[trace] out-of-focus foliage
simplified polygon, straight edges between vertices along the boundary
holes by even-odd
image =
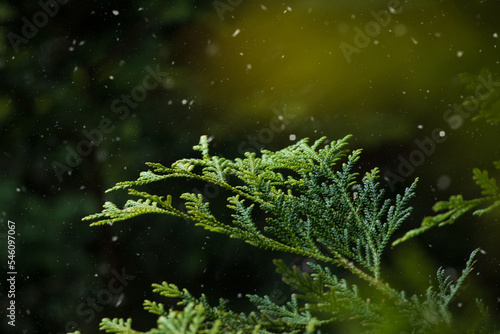
[[[443,226],[448,224],[452,224],[461,216],[473,210],[473,214],[479,216],[492,211],[500,206],[500,196],[499,189],[496,183],[496,179],[488,177],[488,172],[475,168],[473,171],[473,178],[478,186],[482,189],[481,194],[485,197],[469,200],[464,200],[462,195],[455,195],[450,197],[449,201],[440,201],[433,206],[434,212],[446,211],[435,216],[424,218],[421,227],[408,232],[401,238],[395,241],[392,245],[396,245],[420,234],[436,226]],[[500,171],[500,161],[496,161],[495,165]],[[485,208],[475,209],[481,205]]]
[[[14,1],[0,2],[0,259],[6,259],[6,220],[16,221],[18,273],[16,296],[19,331],[57,333],[74,330],[93,331],[103,316],[133,315],[152,281],[181,281],[194,293],[202,293],[201,285],[214,287],[206,295],[227,298],[232,307],[245,309],[240,295],[272,290],[280,301],[288,289],[269,279],[273,269],[269,255],[214,235],[209,238],[189,224],[155,224],[156,216],[113,228],[90,229],[79,221],[82,216],[99,208],[106,201],[120,201],[120,194],[102,192],[119,181],[135,177],[145,161],[167,162],[186,157],[201,134],[216,138],[213,152],[229,157],[240,156],[245,151],[274,150],[294,142],[296,138],[339,138],[353,132],[353,146],[365,148],[360,167],[380,166],[381,175],[398,170],[423,140],[442,130],[447,135],[408,177],[402,176],[394,186],[400,192],[419,176],[421,196],[410,225],[415,228],[434,203],[459,193],[465,198],[478,197],[468,171],[475,167],[491,172],[492,153],[499,138],[498,128],[486,122],[471,122],[472,116],[457,123],[447,121],[460,114],[447,112],[469,94],[460,80],[460,73],[478,74],[487,66],[498,82],[498,2],[431,1],[400,1],[401,12],[391,12],[386,1],[335,1],[311,0],[222,2],[230,6],[222,12],[210,1],[175,0],[163,1],[56,1]],[[500,253],[496,236],[500,230],[495,211],[477,221],[422,235],[411,243],[419,245],[419,251],[404,256],[415,258],[425,255],[426,260],[405,267],[408,272],[425,271],[424,263],[450,269],[461,267],[470,250],[464,246],[470,242],[486,251],[488,260],[477,264],[480,283],[466,290],[480,296],[499,295],[497,265]],[[391,13],[389,23],[347,62],[340,46],[342,42],[355,46],[356,28],[364,32],[367,24],[377,21],[372,13]],[[122,270],[135,279],[108,297],[108,286]],[[220,196],[213,189],[192,181],[189,188],[220,204]],[[138,312],[133,325],[140,327],[152,320]],[[304,260],[291,256],[284,261],[306,267]],[[398,263],[406,261],[389,251],[383,255]],[[454,256],[443,249],[449,242],[456,246]],[[0,331],[11,331],[6,322],[0,323]],[[170,192],[175,193],[180,185],[173,181]],[[146,78],[146,96],[140,95]],[[0,307],[5,308],[7,299],[0,299]],[[419,280],[413,289],[425,288]],[[159,82],[152,79],[152,72],[158,74]]]
[[[477,186],[481,188],[481,194],[483,197],[470,200],[464,200],[462,195],[454,195],[449,198],[449,201],[441,201],[432,206],[435,212],[446,211],[435,216],[424,218],[421,227],[407,232],[403,237],[395,241],[392,245],[396,245],[420,234],[436,226],[444,226],[448,224],[453,224],[461,216],[473,210],[473,215],[479,216],[497,209],[500,205],[500,192],[495,178],[490,178],[488,171],[475,168],[473,170],[473,179]],[[463,102],[463,107],[468,111],[476,111],[476,115],[471,120],[483,119],[497,126],[500,119],[500,91],[495,87],[500,87],[500,83],[493,81],[491,72],[487,70],[482,70],[479,76],[467,74],[462,74],[462,80],[467,84],[467,88],[477,96],[470,96],[467,100]],[[455,119],[451,122],[462,122],[461,115],[455,115]],[[497,170],[500,170],[500,160],[493,162]],[[499,150],[492,150],[495,155]],[[464,115],[470,116],[469,112]],[[479,92],[480,87],[483,91]]]

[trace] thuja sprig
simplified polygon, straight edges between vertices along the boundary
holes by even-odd
[[[167,214],[191,220],[211,231],[225,234],[241,239],[257,247],[292,253],[309,257],[345,268],[392,297],[396,293],[380,279],[380,257],[389,239],[412,210],[406,204],[414,194],[415,183],[393,201],[384,198],[378,182],[378,169],[374,169],[358,181],[358,173],[352,171],[360,156],[361,150],[348,151],[344,148],[350,136],[326,144],[326,137],[318,139],[310,147],[307,138],[275,153],[264,149],[260,157],[253,153],[246,153],[245,158],[232,160],[210,155],[207,137],[203,135],[194,150],[201,152],[202,159],[181,159],[168,168],[158,163],[148,163],[150,170],[141,173],[137,180],[119,183],[108,191],[129,188],[129,194],[141,197],[137,200],[129,200],[122,209],[107,201],[101,213],[83,218],[86,220],[98,220],[91,225],[111,224],[147,213]],[[227,206],[232,212],[233,222],[219,220],[210,210],[209,203],[199,194],[185,193],[180,196],[185,201],[186,213],[173,207],[171,196],[159,196],[137,191],[134,187],[179,177],[204,181],[226,189],[235,194],[227,199]],[[264,227],[256,221],[255,206],[267,213]],[[230,182],[236,178],[241,182]],[[340,160],[347,157],[341,165]]]

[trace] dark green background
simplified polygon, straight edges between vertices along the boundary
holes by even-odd
[[[499,82],[499,2],[489,1],[403,1],[363,48],[346,60],[340,47],[342,42],[355,46],[356,27],[362,30],[375,19],[371,12],[387,14],[388,1],[231,1],[230,10],[218,13],[212,1],[70,1],[55,8],[52,16],[17,47],[12,46],[13,33],[22,38],[25,21],[43,20],[42,7],[35,0],[0,3],[0,122],[1,136],[0,212],[2,268],[7,273],[6,237],[8,220],[16,222],[16,279],[17,330],[32,333],[61,333],[74,323],[85,333],[96,332],[101,317],[133,317],[138,330],[153,327],[155,318],[142,310],[142,300],[154,298],[149,284],[165,280],[215,299],[223,296],[235,310],[249,309],[243,296],[247,293],[271,294],[280,303],[287,292],[270,260],[282,256],[289,262],[303,267],[304,259],[254,249],[244,243],[204,231],[178,219],[144,217],[110,227],[89,228],[80,218],[99,211],[105,199],[123,203],[126,193],[103,194],[105,190],[119,181],[135,179],[147,161],[169,164],[180,158],[194,156],[191,148],[204,133],[212,138],[212,153],[234,158],[249,149],[279,149],[303,137],[336,139],[352,132],[351,147],[365,149],[359,172],[378,166],[382,173],[397,172],[401,157],[408,159],[417,148],[415,140],[422,141],[438,128],[446,132],[446,138],[404,182],[395,185],[398,192],[420,177],[414,213],[399,233],[417,226],[435,202],[460,192],[469,199],[480,195],[471,178],[472,167],[493,170],[491,162],[499,159],[499,126],[465,118],[459,128],[453,130],[443,117],[452,104],[461,104],[469,93],[458,77],[462,72],[476,75],[487,67]],[[437,229],[387,252],[386,280],[410,292],[423,293],[440,265],[453,274],[461,271],[470,252],[477,247],[484,248],[468,286],[452,304],[458,310],[472,304],[472,297],[480,295],[498,316],[500,270],[498,238],[500,231],[498,211],[478,219],[469,215],[454,226]],[[102,119],[110,119],[112,129],[60,179],[54,171],[54,162],[65,164],[68,152],[87,140],[85,130],[95,134]],[[165,79],[125,115],[113,108],[115,99],[130,95],[149,73],[147,67],[163,71]],[[104,297],[113,278],[112,269],[135,277],[91,316],[86,305],[88,298]],[[163,194],[197,190],[216,201],[225,199],[199,184],[176,181],[150,190]],[[1,330],[12,331],[4,316],[7,305],[5,278],[1,280]],[[444,178],[451,180],[449,186],[437,183]],[[385,181],[389,196],[395,196]]]

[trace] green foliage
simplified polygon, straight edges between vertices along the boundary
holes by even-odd
[[[355,285],[349,286],[344,279],[338,279],[330,270],[309,262],[314,272],[311,276],[306,273],[302,273],[295,267],[290,269],[280,260],[276,260],[277,272],[283,274],[283,281],[301,293],[291,295],[290,301],[283,305],[276,305],[269,296],[246,295],[250,301],[256,305],[261,313],[237,314],[227,309],[225,302],[221,299],[218,306],[212,307],[204,295],[197,299],[186,289],[179,289],[176,285],[167,283],[153,284],[153,291],[165,297],[180,299],[178,305],[185,306],[181,311],[167,310],[163,304],[147,300],[144,303],[144,309],[158,316],[157,327],[145,333],[164,334],[176,333],[181,334],[210,333],[314,333],[316,328],[332,322],[351,321],[355,320],[361,323],[366,333],[385,333],[389,330],[404,330],[406,321],[412,323],[412,330],[416,333],[427,333],[442,322],[451,326],[452,318],[447,306],[461,286],[472,267],[477,250],[472,253],[460,278],[453,284],[449,277],[444,278],[444,271],[441,267],[437,272],[438,291],[434,291],[432,285],[427,291],[425,300],[421,302],[416,295],[407,300],[402,292],[399,304],[373,303],[361,297]],[[106,318],[102,320],[100,328],[108,333],[144,333],[133,329],[131,319],[110,319]],[[325,319],[321,320],[312,316],[312,312],[322,314]],[[427,320],[432,315],[433,324]]]
[[[204,135],[194,149],[202,153],[202,159],[181,159],[168,168],[158,163],[147,163],[151,170],[142,172],[138,180],[119,183],[109,191],[128,189],[130,195],[141,197],[137,200],[128,200],[122,209],[107,201],[101,213],[85,217],[84,220],[94,220],[93,225],[111,224],[147,213],[165,214],[191,220],[206,229],[240,239],[257,247],[296,254],[317,260],[319,264],[309,263],[313,274],[302,273],[297,267],[288,268],[283,261],[275,260],[277,272],[282,275],[283,281],[296,291],[285,305],[278,305],[268,296],[248,295],[249,300],[257,306],[259,313],[237,314],[229,310],[222,299],[217,306],[211,306],[205,295],[197,299],[187,290],[165,282],[153,285],[154,291],[167,298],[178,298],[183,310],[167,310],[163,304],[146,300],[144,304],[145,309],[158,316],[158,327],[147,333],[312,333],[333,324],[341,324],[353,332],[378,333],[398,333],[405,330],[415,333],[452,331],[453,317],[448,305],[472,269],[477,249],[472,253],[459,279],[454,283],[440,268],[437,273],[437,290],[429,286],[424,298],[414,295],[407,298],[405,292],[396,290],[381,278],[381,256],[393,234],[411,212],[408,202],[413,196],[416,182],[393,200],[385,199],[378,182],[378,169],[373,169],[360,179],[353,169],[360,156],[360,149],[350,152],[344,148],[349,137],[328,143],[324,137],[309,145],[306,138],[278,152],[264,150],[259,158],[255,153],[246,153],[244,159],[229,160],[209,154],[208,139]],[[185,193],[179,197],[185,201],[186,211],[173,208],[171,196],[158,196],[132,189],[166,179],[179,177],[211,183],[228,191],[227,207],[232,213],[232,220],[216,216],[201,194]],[[115,333],[135,333],[131,328],[131,321],[103,319],[101,329]],[[363,293],[357,286],[338,276],[327,265],[342,267],[365,283]],[[479,178],[489,192],[494,185],[483,177]]]
[[[205,308],[200,304],[196,305],[192,303],[188,303],[182,311],[177,311],[171,310],[168,312],[163,312],[158,319],[157,324],[157,328],[152,329],[147,332],[149,334],[179,334],[214,333],[227,333],[227,331],[221,328],[221,322],[217,321],[208,329],[206,325]],[[102,320],[100,329],[110,333],[140,334],[145,332],[136,331],[131,328],[131,318],[126,321],[122,319],[115,319],[111,320],[106,318]]]
[[[478,114],[473,117],[473,120],[483,119],[488,123],[496,125],[500,124],[500,90],[495,88],[499,84],[493,81],[491,71],[487,69],[483,69],[478,76],[467,73],[462,74],[461,78],[471,92],[476,92],[479,87],[484,86],[485,82],[491,83],[486,86],[482,87],[481,91],[487,90],[486,92],[477,97],[477,99],[466,100],[463,105],[472,109],[478,108]]]
[[[129,188],[129,194],[142,198],[138,200],[129,200],[122,209],[107,201],[102,212],[85,218],[85,220],[99,220],[91,225],[111,224],[147,213],[167,214],[191,220],[211,231],[227,234],[234,238],[240,238],[257,247],[299,254],[344,267],[352,272],[363,275],[383,290],[389,291],[380,280],[380,258],[390,237],[412,210],[405,205],[413,195],[416,182],[392,203],[389,199],[383,199],[383,192],[377,183],[378,169],[372,169],[359,183],[355,178],[359,175],[351,170],[359,158],[360,150],[353,151],[338,172],[334,168],[338,161],[348,153],[344,148],[348,137],[317,148],[327,139],[320,138],[310,147],[305,139],[278,152],[263,151],[260,158],[254,153],[246,153],[244,159],[229,160],[215,156],[209,156],[207,139],[204,135],[194,149],[202,153],[203,159],[184,159],[175,163],[169,168],[157,163],[147,163],[153,170],[142,172],[138,180],[119,183],[109,191]],[[187,209],[186,214],[172,206],[172,199],[137,191],[131,187],[144,185],[173,177],[182,177],[201,180],[231,191],[235,195],[228,197],[227,207],[233,211],[233,222],[225,222],[216,218],[210,211],[209,203],[205,202],[201,194],[185,193],[181,196]],[[258,226],[252,214],[257,204],[266,215],[264,227]],[[370,272],[370,276],[354,266],[353,262],[364,267]]]
[[[454,195],[450,197],[448,201],[441,201],[436,203],[433,207],[434,212],[443,212],[431,217],[425,217],[422,222],[419,228],[409,231],[402,237],[393,242],[393,246],[425,232],[426,231],[436,226],[442,227],[442,226],[455,223],[456,220],[464,214],[473,210],[473,215],[481,216],[482,214],[491,212],[496,208],[500,206],[500,192],[495,178],[489,178],[488,171],[475,168],[473,170],[473,179],[480,188],[482,197],[470,200],[464,200],[462,195]],[[474,120],[483,119],[495,126],[500,123],[500,91],[493,88],[499,85],[497,83],[482,88],[487,90],[487,92],[472,99],[466,100],[463,104],[468,110],[478,108],[478,114],[472,118]],[[484,86],[484,82],[492,82],[492,73],[488,70],[482,70],[479,76],[474,76],[470,74],[462,74],[461,77],[468,89],[477,93],[479,87]],[[496,169],[500,171],[500,160],[493,162]]]

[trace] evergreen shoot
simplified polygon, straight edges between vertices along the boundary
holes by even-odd
[[[244,157],[232,160],[210,155],[208,137],[202,136],[199,143],[193,148],[201,154],[201,158],[182,159],[168,167],[158,163],[147,163],[149,170],[142,172],[137,180],[119,183],[108,191],[127,189],[131,198],[121,207],[106,201],[101,213],[85,217],[94,226],[115,223],[149,213],[168,215],[190,220],[210,231],[225,234],[260,248],[294,254],[316,260],[309,263],[312,273],[301,272],[297,267],[290,268],[282,260],[275,260],[276,271],[295,292],[285,304],[278,305],[268,296],[248,295],[249,301],[257,305],[257,310],[248,314],[232,312],[222,299],[215,307],[206,296],[195,297],[189,291],[171,283],[153,284],[154,291],[165,297],[178,299],[179,310],[167,309],[162,303],[146,300],[143,305],[146,310],[158,316],[157,327],[146,333],[321,333],[329,328],[342,328],[349,333],[453,333],[456,319],[448,307],[472,269],[477,249],[472,252],[456,282],[445,276],[443,268],[437,270],[435,284],[419,295],[410,295],[392,287],[381,271],[382,254],[386,251],[393,234],[411,213],[410,200],[414,195],[416,181],[401,194],[392,199],[384,198],[384,191],[379,183],[379,172],[376,168],[361,176],[354,170],[362,150],[349,151],[346,147],[349,136],[329,143],[324,136],[310,145],[305,138],[286,148],[275,152],[264,150],[259,154],[246,152]],[[136,189],[149,184],[166,181],[171,178],[193,179],[209,183],[227,191],[226,206],[231,214],[230,219],[219,210],[212,210],[210,204],[201,194],[183,193],[180,197],[187,210],[178,209],[170,195],[155,195]],[[109,333],[141,333],[133,330],[131,319],[103,319],[101,329]],[[498,196],[498,187],[485,173],[477,173],[477,179],[487,196]],[[493,325],[482,315],[477,323],[469,322],[470,330],[478,332],[480,328],[491,330]],[[352,279],[339,277],[333,267],[339,267],[352,275]],[[486,308],[478,301],[478,310],[487,315]],[[451,214],[442,219],[453,219],[457,218]]]

